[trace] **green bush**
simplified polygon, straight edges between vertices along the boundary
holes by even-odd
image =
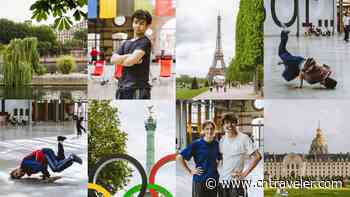
[[[76,67],[76,63],[73,57],[71,56],[63,56],[59,57],[59,58],[57,62],[57,69],[63,74],[68,74],[72,72]]]
[[[191,85],[191,89],[199,89],[199,85],[197,81],[196,77],[194,77]]]
[[[47,73],[47,65],[39,64],[34,72],[38,75],[43,75]]]

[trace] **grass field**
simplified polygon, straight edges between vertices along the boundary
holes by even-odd
[[[196,96],[206,91],[208,91],[209,88],[207,87],[202,87],[204,88],[197,89],[177,88],[176,91],[176,99],[184,100],[191,99]]]
[[[285,190],[288,191],[288,197],[300,197],[304,196],[309,197],[350,197],[350,188],[348,185],[347,187],[339,189],[321,189],[317,188],[311,189],[289,189]],[[277,195],[275,189],[266,189],[265,187],[264,192],[264,196],[267,197],[280,197],[280,195]]]

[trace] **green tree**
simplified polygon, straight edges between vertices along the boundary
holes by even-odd
[[[37,38],[26,38],[24,39],[13,39],[8,46],[5,51],[4,56],[4,66],[3,70],[4,78],[4,84],[9,87],[16,87],[26,85],[30,83],[32,78],[32,72],[36,70],[38,66],[39,60],[39,56],[37,50]]]
[[[31,26],[32,32],[30,36],[32,37],[36,37],[40,42],[48,42],[52,44],[50,45],[55,45],[53,44],[57,43],[57,38],[56,34],[53,29],[49,26],[45,25],[42,25],[38,26]]]
[[[89,146],[88,153],[88,159],[89,173],[91,176],[91,170],[95,168],[97,161],[103,157],[112,154],[121,154],[126,153],[126,148],[127,134],[120,129],[120,121],[118,115],[118,108],[111,108],[109,101],[101,101],[93,100],[89,102],[88,121],[89,132],[88,141]],[[108,164],[101,172],[97,184],[99,184],[107,189],[111,192],[114,193],[127,185],[131,172],[125,163],[119,162]]]
[[[199,85],[196,77],[194,77],[191,85],[191,89],[198,89],[199,87]]]
[[[181,76],[177,77],[176,82],[181,83],[190,84],[192,82],[192,78],[188,75],[179,75]]]
[[[50,54],[50,49],[52,48],[52,44],[50,42],[42,41],[44,42],[39,41],[38,44],[38,51],[41,57],[42,56],[46,56]]]
[[[16,23],[7,19],[0,19],[0,43],[5,44],[9,44],[11,40],[16,38],[21,39],[26,37],[30,37],[31,33],[31,31],[30,26],[24,23]]]
[[[70,49],[78,48],[82,48],[83,44],[84,46],[84,41],[75,39],[69,39],[71,40],[67,40],[63,43],[63,47],[68,51],[72,50]]]
[[[231,80],[239,81],[242,83],[246,83],[255,79],[256,87],[258,83],[262,84],[262,81],[258,82],[258,80],[263,80],[260,78],[261,74],[258,68],[258,65],[263,65],[263,37],[264,7],[264,0],[241,0],[240,3],[236,26],[236,47],[235,58],[230,62],[228,71],[226,75],[226,79]]]
[[[59,0],[38,0],[33,4],[31,5],[30,10],[33,11],[32,18],[40,22],[40,21],[47,20],[49,16],[53,16],[55,19],[54,23],[54,27],[60,30],[69,29],[72,25],[74,20],[79,21],[87,16],[85,9],[87,5],[87,0],[63,0],[65,1]]]
[[[6,19],[0,19],[0,43],[4,44],[8,44],[12,40],[18,38],[16,39],[21,39],[29,37],[36,37],[38,41],[38,48],[40,55],[42,55],[48,53],[52,54],[52,50],[51,49],[52,47],[57,45],[58,44],[56,35],[52,28],[48,26],[44,25],[38,26],[31,25],[27,23],[16,23],[12,21],[10,21]]]
[[[87,47],[87,42],[86,42],[88,38],[88,33],[87,29],[79,28],[81,29],[79,29],[73,33],[73,39],[78,40],[83,44],[79,47],[82,48],[82,47],[85,48]]]

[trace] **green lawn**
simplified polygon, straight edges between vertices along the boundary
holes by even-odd
[[[288,193],[288,197],[303,197],[301,196],[312,197],[350,197],[350,188],[348,187],[344,188],[338,189],[315,189],[317,188],[311,189],[287,189]],[[280,197],[280,195],[277,195],[275,189],[266,189],[265,187],[264,192],[264,196],[267,197]]]
[[[180,88],[176,88],[176,99],[184,100],[191,99],[196,96],[206,91],[208,91],[209,88],[208,87],[204,87],[199,89],[196,89],[192,90],[194,89]]]

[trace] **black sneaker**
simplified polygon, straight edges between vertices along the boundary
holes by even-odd
[[[82,160],[80,157],[74,154],[71,154],[71,156],[74,162],[76,162],[80,164],[82,164],[83,161]]]
[[[57,136],[57,141],[61,141],[62,142],[67,139],[66,137],[62,136]]]

